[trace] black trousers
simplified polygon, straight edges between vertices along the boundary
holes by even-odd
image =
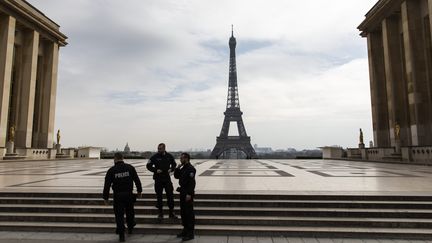
[[[183,233],[187,236],[189,236],[194,235],[195,221],[195,215],[193,205],[193,195],[191,200],[186,202],[185,197],[186,199],[186,194],[182,193],[180,195],[180,203],[181,219],[183,227]]]
[[[167,203],[170,210],[173,210],[174,208],[173,188],[173,183],[169,180],[155,180],[155,185],[154,185],[157,198],[157,202],[156,207],[160,210],[164,209],[163,208],[163,190],[165,189],[166,194],[167,198]]]
[[[122,192],[120,193],[115,193],[114,196],[114,201],[113,206],[115,214],[115,218],[117,227],[116,229],[116,233],[121,234],[125,232],[124,218],[125,212],[126,214],[126,220],[128,228],[132,228],[136,225],[135,221],[134,204],[136,200],[136,198],[133,194],[132,192]]]

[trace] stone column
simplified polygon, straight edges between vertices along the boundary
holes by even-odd
[[[428,8],[429,24],[430,30],[429,28],[430,34],[429,32],[428,37],[430,41],[431,42],[426,45],[429,45],[429,52],[430,50],[429,57],[429,63],[428,67],[429,71],[429,88],[431,104],[430,103],[431,107],[429,107],[431,115],[430,120],[431,118],[430,122],[431,130],[432,128],[432,0],[428,0]]]
[[[16,147],[23,148],[30,148],[32,141],[33,119],[35,96],[36,76],[38,56],[39,38],[39,33],[33,30],[25,32],[22,49],[23,49],[23,61],[21,93],[20,101],[18,109],[18,120],[15,143]]]
[[[432,0],[428,0],[428,8],[429,14],[430,26],[430,30],[432,34]]]
[[[371,96],[374,137],[374,142],[376,147],[390,147],[390,142],[387,104],[386,81],[384,66],[384,62],[383,41],[381,32],[372,32],[367,35],[369,61],[369,65]]]
[[[59,47],[57,43],[50,42],[45,45],[44,50],[44,73],[41,88],[42,86],[42,104],[41,123],[41,132],[39,135],[39,139],[38,146],[42,148],[53,148],[54,130],[55,107],[56,101],[57,81],[58,63],[58,57]]]
[[[382,25],[385,69],[386,77],[386,84],[388,101],[389,123],[390,130],[389,132],[391,144],[394,147],[398,145],[407,146],[411,145],[410,138],[410,131],[409,118],[408,101],[406,89],[406,81],[404,77],[403,66],[403,58],[401,54],[401,40],[399,28],[399,16],[395,15],[383,20]],[[395,132],[395,125],[399,123],[400,129],[400,141],[396,141]]]
[[[432,132],[429,124],[430,118],[428,86],[425,53],[424,55],[425,45],[423,35],[423,26],[420,1],[404,1],[401,6],[402,23],[405,51],[405,61],[408,92],[408,97],[410,113],[411,134],[412,138],[412,145],[417,146],[428,145],[432,144],[432,139],[430,135]]]
[[[8,113],[10,93],[11,79],[13,60],[13,53],[15,37],[15,29],[16,21],[13,17],[7,16],[0,16],[0,147],[5,147],[6,143],[6,137],[8,129],[8,119]]]

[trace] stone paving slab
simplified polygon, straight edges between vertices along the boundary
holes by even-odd
[[[422,240],[377,239],[358,239],[322,238],[306,238],[284,237],[267,237],[235,236],[215,236],[197,235],[195,239],[187,242],[190,243],[432,243],[432,241]],[[4,232],[0,231],[0,243],[84,243],[111,243],[118,242],[118,238],[117,235],[111,234],[103,234],[63,233],[24,232]],[[182,242],[180,239],[173,235],[149,235],[135,234],[137,235],[126,236],[126,242],[169,243],[178,243]]]
[[[391,195],[432,195],[432,167],[428,166],[332,160],[191,160],[197,170],[197,193],[246,194],[314,194]],[[98,193],[102,190],[105,174],[108,168],[113,165],[112,160],[65,160],[61,161],[4,161],[0,162],[0,191],[17,192],[83,192]],[[130,160],[126,161],[135,166],[141,179],[145,192],[153,192],[154,183],[150,172],[146,170],[146,160]],[[177,181],[173,178],[174,186],[178,185]]]
[[[424,240],[373,239],[354,239],[348,238],[344,239],[336,238],[306,238],[284,237],[267,237],[235,236],[219,236],[197,235],[195,239],[187,242],[194,243],[200,242],[211,243],[248,243],[252,242],[265,243],[358,243],[431,243],[432,241]],[[56,233],[34,232],[12,232],[0,231],[0,243],[19,243],[41,243],[45,242],[50,243],[91,243],[100,242],[111,243],[118,242],[117,235],[111,234],[94,234],[72,233]],[[172,235],[146,235],[138,234],[136,235],[126,236],[126,242],[157,242],[178,243],[182,240]]]

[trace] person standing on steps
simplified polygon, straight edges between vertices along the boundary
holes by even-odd
[[[181,237],[183,241],[186,241],[194,239],[195,217],[193,205],[193,201],[195,193],[194,192],[196,184],[195,178],[196,170],[190,162],[190,155],[187,153],[182,153],[180,158],[181,164],[175,169],[174,174],[174,178],[179,179],[179,183],[180,187],[176,189],[180,194],[180,204],[181,218],[183,229],[176,237]]]
[[[126,218],[128,229],[128,233],[131,235],[136,224],[135,221],[134,204],[136,200],[136,196],[141,197],[142,187],[140,180],[135,169],[132,165],[125,163],[122,153],[115,153],[114,158],[114,165],[106,172],[103,194],[105,205],[109,205],[109,194],[110,188],[112,185],[113,193],[113,205],[116,223],[116,232],[119,236],[119,242],[125,242],[125,234],[124,215],[126,212]],[[136,186],[138,195],[133,195],[133,186],[134,182]]]
[[[159,210],[158,217],[159,220],[162,220],[164,216],[163,213],[163,202],[162,198],[163,194],[163,190],[165,190],[167,198],[167,202],[169,210],[169,218],[174,219],[179,219],[174,213],[174,209],[173,186],[170,175],[176,167],[176,163],[174,157],[170,153],[166,152],[166,147],[164,143],[160,143],[158,146],[158,152],[151,157],[148,162],[146,166],[149,171],[153,172],[153,178],[155,182],[154,187],[157,198],[157,202],[156,206]]]

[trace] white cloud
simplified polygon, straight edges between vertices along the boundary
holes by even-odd
[[[269,1],[224,0],[218,1],[188,0],[147,1],[133,0],[122,1],[106,0],[48,0],[42,1],[28,0],[34,5],[59,24],[63,32],[69,36],[69,45],[61,49],[56,126],[62,129],[65,145],[75,146],[89,144],[121,149],[127,141],[133,149],[153,149],[158,142],[165,141],[171,149],[212,148],[222,125],[226,99],[228,72],[228,41],[231,23],[235,25],[238,54],[237,59],[240,97],[246,128],[254,143],[275,148],[310,148],[323,145],[338,144],[345,146],[356,146],[359,126],[365,130],[365,140],[372,139],[369,87],[365,40],[360,38],[356,27],[377,0],[333,1],[308,0],[304,1],[273,0]]]

